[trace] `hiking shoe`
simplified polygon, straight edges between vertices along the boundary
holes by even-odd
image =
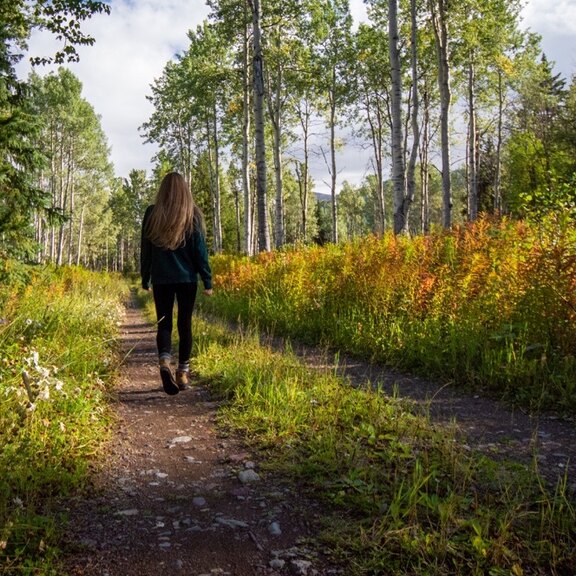
[[[176,373],[176,385],[180,391],[187,390],[190,388],[189,381],[189,371],[177,370]]]
[[[180,390],[175,380],[171,369],[168,360],[162,359],[160,362],[160,374],[164,390],[168,395],[173,395],[178,394]]]

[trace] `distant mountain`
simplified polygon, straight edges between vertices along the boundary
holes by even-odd
[[[315,197],[318,202],[328,202],[328,203],[332,201],[331,194],[315,192]]]

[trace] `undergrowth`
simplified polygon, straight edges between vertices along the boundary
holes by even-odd
[[[0,449],[0,573],[6,574],[56,575],[59,555],[58,530],[60,520],[52,508],[53,502],[82,488],[108,434],[110,415],[107,405],[107,394],[116,366],[116,340],[122,300],[126,295],[126,285],[121,279],[76,268],[31,267],[5,262],[0,273],[2,284],[0,293]]]
[[[256,324],[273,332],[327,345],[409,371],[430,375],[464,386],[479,388],[512,400],[533,410],[550,409],[572,414],[576,406],[576,229],[561,215],[540,225],[518,222],[483,220],[460,228],[412,238],[401,236],[368,237],[348,244],[306,247],[261,254],[253,258],[224,256],[214,257],[216,295],[204,305],[217,316]]]

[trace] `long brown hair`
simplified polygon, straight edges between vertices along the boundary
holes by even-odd
[[[164,176],[156,196],[155,204],[146,227],[146,233],[151,242],[161,248],[173,250],[184,244],[186,237],[192,230],[195,225],[204,233],[204,221],[202,213],[195,203],[187,183],[183,176],[176,172],[170,172]]]

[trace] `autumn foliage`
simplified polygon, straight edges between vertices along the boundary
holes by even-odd
[[[506,220],[496,223],[486,219],[445,232],[411,238],[389,235],[380,238],[373,236],[343,245],[316,246],[262,254],[254,258],[218,257],[214,259],[218,295],[211,304],[216,312],[304,340],[327,344],[392,366],[490,390],[535,407],[573,408],[576,378],[576,231],[558,220],[536,224]]]

